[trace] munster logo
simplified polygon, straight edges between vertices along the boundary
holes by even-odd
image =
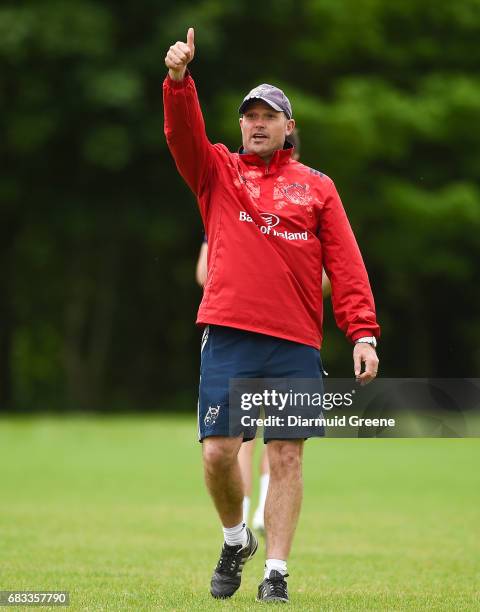
[[[218,406],[209,406],[209,407],[204,419],[204,424],[207,426],[213,426],[215,423],[218,417],[220,411],[221,405],[216,405]]]
[[[282,187],[285,195],[292,203],[302,205],[307,205],[311,201],[312,197],[308,194],[309,186],[304,184],[294,183]]]

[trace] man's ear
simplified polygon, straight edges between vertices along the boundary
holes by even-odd
[[[240,128],[242,125],[243,121],[243,117],[242,115],[239,119]]]
[[[286,136],[291,135],[295,127],[295,120],[293,119],[289,119],[288,121],[287,119],[286,130]]]

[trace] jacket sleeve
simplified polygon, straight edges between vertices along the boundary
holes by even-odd
[[[320,227],[320,239],[323,251],[323,264],[331,283],[332,291],[332,301],[335,318],[338,326],[352,342],[363,336],[374,336],[378,338],[380,334],[380,328],[377,324],[374,301],[364,263],[355,238],[338,193],[332,181],[328,178],[327,194],[325,200]]]
[[[182,81],[175,81],[167,75],[163,84],[164,116],[164,130],[169,148],[173,156],[179,172],[196,196],[200,197],[213,166],[214,156],[214,148],[207,138],[204,121],[193,79],[187,71]]]

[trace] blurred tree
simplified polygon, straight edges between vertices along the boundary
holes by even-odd
[[[171,3],[86,0],[4,2],[0,8],[0,381],[0,403],[21,409],[175,409],[194,406],[198,359],[198,333],[192,324],[200,294],[194,283],[194,260],[202,236],[193,198],[177,175],[163,138],[161,96],[165,50],[195,24],[197,51],[193,69],[211,138],[237,148],[239,139],[237,108],[242,95],[257,83],[270,80],[284,87],[292,101],[302,140],[302,161],[326,172],[336,181],[367,261],[384,331],[381,348],[383,374],[416,376],[475,375],[480,365],[480,346],[478,261],[479,251],[480,96],[479,61],[480,2],[460,0],[453,5],[429,1],[332,0],[223,2],[216,0]],[[351,375],[350,349],[328,315],[324,354],[331,374]]]

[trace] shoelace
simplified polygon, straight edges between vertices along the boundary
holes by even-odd
[[[222,550],[221,556],[217,565],[216,570],[225,573],[233,574],[235,573],[241,557],[237,554],[241,549],[241,547],[230,547],[224,546]]]
[[[284,578],[288,577],[288,573],[284,576],[274,577],[265,579],[268,586],[270,596],[280,597],[287,598],[287,585]]]

